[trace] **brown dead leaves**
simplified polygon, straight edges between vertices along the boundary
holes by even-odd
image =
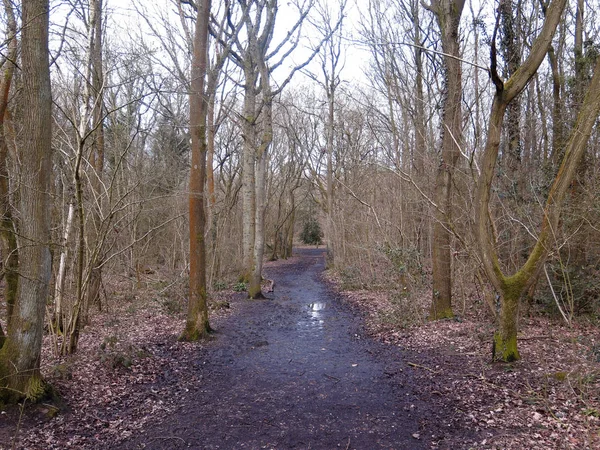
[[[389,293],[362,291],[343,292],[346,299],[363,311],[371,334],[385,342],[406,348],[411,356],[408,366],[414,375],[421,398],[439,403],[448,411],[456,412],[450,417],[443,417],[444,426],[455,431],[438,434],[437,447],[442,448],[512,449],[547,449],[551,448],[580,449],[600,448],[600,330],[595,326],[581,322],[569,330],[557,321],[544,317],[524,319],[520,322],[519,344],[522,360],[512,364],[491,364],[491,341],[494,325],[481,306],[463,305],[460,319],[435,322],[426,321],[431,293],[424,291],[409,294],[413,306],[419,308],[421,317],[407,326],[400,320],[382,321],[386,311],[393,311],[395,306]],[[335,284],[335,277],[328,275],[329,280]],[[403,311],[396,311],[398,317]]]

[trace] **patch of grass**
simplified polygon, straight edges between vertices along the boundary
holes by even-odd
[[[116,346],[118,341],[118,337],[115,335],[111,335],[106,337],[105,337],[103,341],[100,345],[100,349],[104,351],[107,347],[113,350]]]
[[[215,281],[213,284],[213,289],[216,291],[221,291],[227,289],[228,286],[226,282],[224,281]]]
[[[238,282],[233,286],[233,290],[236,292],[246,292],[247,290],[247,284],[243,282]]]
[[[599,411],[595,408],[584,408],[586,409],[582,410],[582,414],[589,417],[593,417],[600,418],[600,411]]]
[[[566,380],[568,375],[567,372],[561,371],[560,372],[556,372],[551,376],[556,380],[562,382]]]

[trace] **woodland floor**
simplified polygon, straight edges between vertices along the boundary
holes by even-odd
[[[276,283],[267,300],[247,301],[242,293],[220,293],[231,308],[212,311],[213,340],[198,345],[176,341],[184,322],[179,300],[168,295],[170,286],[149,283],[135,294],[118,297],[111,311],[94,316],[81,341],[79,353],[72,358],[50,358],[51,339],[46,339],[44,374],[61,395],[59,404],[24,405],[0,412],[0,449],[142,449],[293,449],[417,449],[421,448],[492,449],[600,448],[600,366],[600,334],[597,327],[579,325],[567,330],[543,318],[524,322],[520,344],[523,360],[508,366],[489,362],[490,327],[485,322],[468,313],[459,321],[446,321],[402,329],[389,319],[399,312],[385,294],[363,291],[339,294],[335,280],[323,279],[323,249],[298,249],[292,259],[267,264],[266,275]],[[415,295],[414,308],[421,308]]]

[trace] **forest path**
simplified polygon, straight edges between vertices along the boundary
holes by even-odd
[[[124,444],[125,448],[169,449],[186,448],[209,449],[335,449],[413,449],[430,447],[420,435],[419,425],[427,422],[418,416],[432,416],[427,404],[423,406],[414,398],[402,351],[361,336],[361,319],[334,294],[320,278],[324,265],[323,249],[297,249],[291,262],[267,268],[267,275],[275,281],[275,289],[268,300],[254,301],[238,299],[232,303],[232,313],[219,323],[215,340],[202,349],[195,371],[201,382],[189,394],[177,412],[149,425],[135,434]],[[188,369],[172,377],[185,377]]]

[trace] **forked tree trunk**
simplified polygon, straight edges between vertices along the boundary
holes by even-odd
[[[496,94],[493,102],[488,129],[488,136],[481,166],[481,175],[477,186],[476,203],[476,233],[480,254],[486,274],[501,296],[501,314],[494,340],[493,352],[496,359],[504,361],[513,361],[520,358],[517,346],[518,314],[520,298],[533,281],[548,256],[558,224],[562,202],[576,172],[580,159],[584,152],[593,127],[600,113],[600,59],[595,67],[594,75],[579,113],[578,118],[566,146],[562,163],[550,189],[546,203],[540,231],[535,245],[523,266],[515,274],[508,276],[504,275],[500,267],[489,207],[492,186],[499,149],[501,130],[507,106],[516,96],[520,94],[534,75],[546,54],[565,7],[566,0],[554,0],[547,10],[544,24],[540,33],[534,42],[527,58],[511,78],[504,83],[499,77],[495,69],[495,47],[492,45],[492,78],[496,87]]]
[[[253,269],[248,289],[248,296],[253,299],[260,298],[264,298],[261,290],[262,272],[265,241],[265,232],[264,225],[266,202],[266,183],[268,159],[268,153],[273,137],[272,108],[273,97],[270,84],[270,74],[267,69],[266,64],[259,64],[259,69],[261,80],[261,89],[263,97],[262,104],[262,130],[260,144],[256,153],[255,186],[255,244],[253,258]]]
[[[20,216],[19,243],[20,255],[18,296],[8,337],[0,352],[0,378],[2,385],[0,396],[2,400],[14,401],[20,398],[39,400],[45,393],[45,386],[40,371],[41,349],[45,309],[51,275],[50,232],[50,184],[52,167],[51,126],[51,91],[49,65],[48,38],[49,8],[48,0],[22,0],[22,18],[24,26],[22,30],[23,117],[23,138],[20,156],[22,168],[20,190]]]

